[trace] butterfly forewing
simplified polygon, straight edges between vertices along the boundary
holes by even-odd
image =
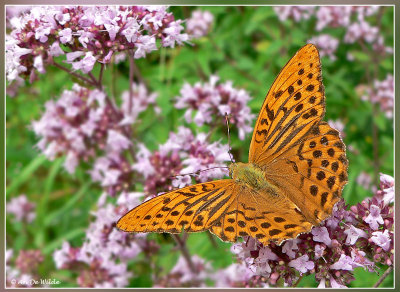
[[[179,233],[183,230],[190,231],[202,231],[209,228],[210,224],[218,219],[224,211],[235,198],[236,193],[232,192],[234,185],[232,180],[227,179],[198,184],[173,191],[154,198],[147,201],[133,209],[126,214],[118,221],[117,226],[120,230],[131,232],[162,232]]]
[[[323,118],[325,109],[324,96],[321,73],[321,66],[318,51],[314,45],[308,44],[299,50],[296,54],[285,66],[281,71],[270,89],[265,99],[259,114],[254,130],[249,152],[249,162],[253,162],[257,164],[265,164],[272,160],[277,155],[288,149],[300,139],[316,124]]]

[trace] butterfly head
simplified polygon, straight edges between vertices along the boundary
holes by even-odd
[[[239,163],[231,163],[229,166],[229,175],[232,179],[237,180],[239,180],[237,179],[243,175],[241,175],[245,169],[247,164],[245,163],[237,162]]]

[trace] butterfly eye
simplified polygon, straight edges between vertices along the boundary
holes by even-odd
[[[236,168],[236,164],[235,163],[231,163],[229,166],[229,176],[232,177],[233,177],[234,172]]]

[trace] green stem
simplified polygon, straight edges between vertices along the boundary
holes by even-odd
[[[379,140],[378,142],[379,137],[377,125],[374,121],[378,114],[377,107],[375,104],[371,104],[372,108],[372,117],[373,115],[372,124],[372,136],[373,156],[374,176],[373,181],[375,185],[379,183],[380,157],[379,159]],[[378,56],[369,50],[366,46],[363,41],[359,40],[358,44],[359,43],[362,49],[366,54],[370,56],[374,64],[374,68],[373,77],[370,68],[366,63],[366,72],[367,84],[373,87],[373,79],[375,80],[377,78],[377,74],[378,70],[379,60]]]
[[[196,269],[194,265],[188,250],[186,246],[184,241],[176,234],[172,234],[172,236],[176,242],[184,257],[190,269],[194,274],[197,273]]]
[[[380,286],[380,285],[388,275],[392,272],[393,268],[393,266],[389,266],[389,267],[384,273],[378,280],[374,285],[373,288],[376,288]]]
[[[298,279],[294,285],[291,287],[297,287],[299,283],[300,283],[304,276],[304,274],[302,274]]]
[[[89,72],[88,75],[95,85],[99,90],[102,90],[102,87],[98,80],[96,79],[92,72]]]
[[[134,61],[133,56],[131,52],[128,52],[129,66],[129,93],[128,108],[128,112],[130,113],[132,112],[133,96],[133,90],[134,74]]]
[[[222,51],[222,50],[215,42],[210,36],[209,39],[212,45],[219,53],[223,53],[224,56],[228,63],[238,71],[241,75],[250,80],[254,82],[259,85],[262,85],[260,81],[253,76],[251,75],[247,72],[238,67],[237,63]]]
[[[102,90],[103,86],[102,81],[103,81],[103,77],[104,69],[105,65],[102,63],[101,62],[101,66],[99,74],[98,82],[100,85]]]
[[[77,73],[72,71],[65,67],[57,63],[53,63],[54,66],[64,71],[81,80],[87,83],[92,86],[97,87],[97,86],[96,82],[91,81],[91,80]]]

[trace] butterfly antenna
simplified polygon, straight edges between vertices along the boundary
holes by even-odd
[[[212,168],[202,169],[204,170],[199,170],[195,172],[183,174],[180,174],[168,177],[171,178],[169,179],[176,178],[181,176],[190,175],[199,175],[201,171],[202,172],[207,171],[213,169],[219,169],[224,168],[229,169],[229,167],[210,167]]]
[[[228,152],[230,157],[231,162],[234,163],[233,154],[232,156],[231,149],[230,132],[229,117],[228,113],[225,113],[225,117],[227,126],[228,136],[228,144],[229,148]]]

